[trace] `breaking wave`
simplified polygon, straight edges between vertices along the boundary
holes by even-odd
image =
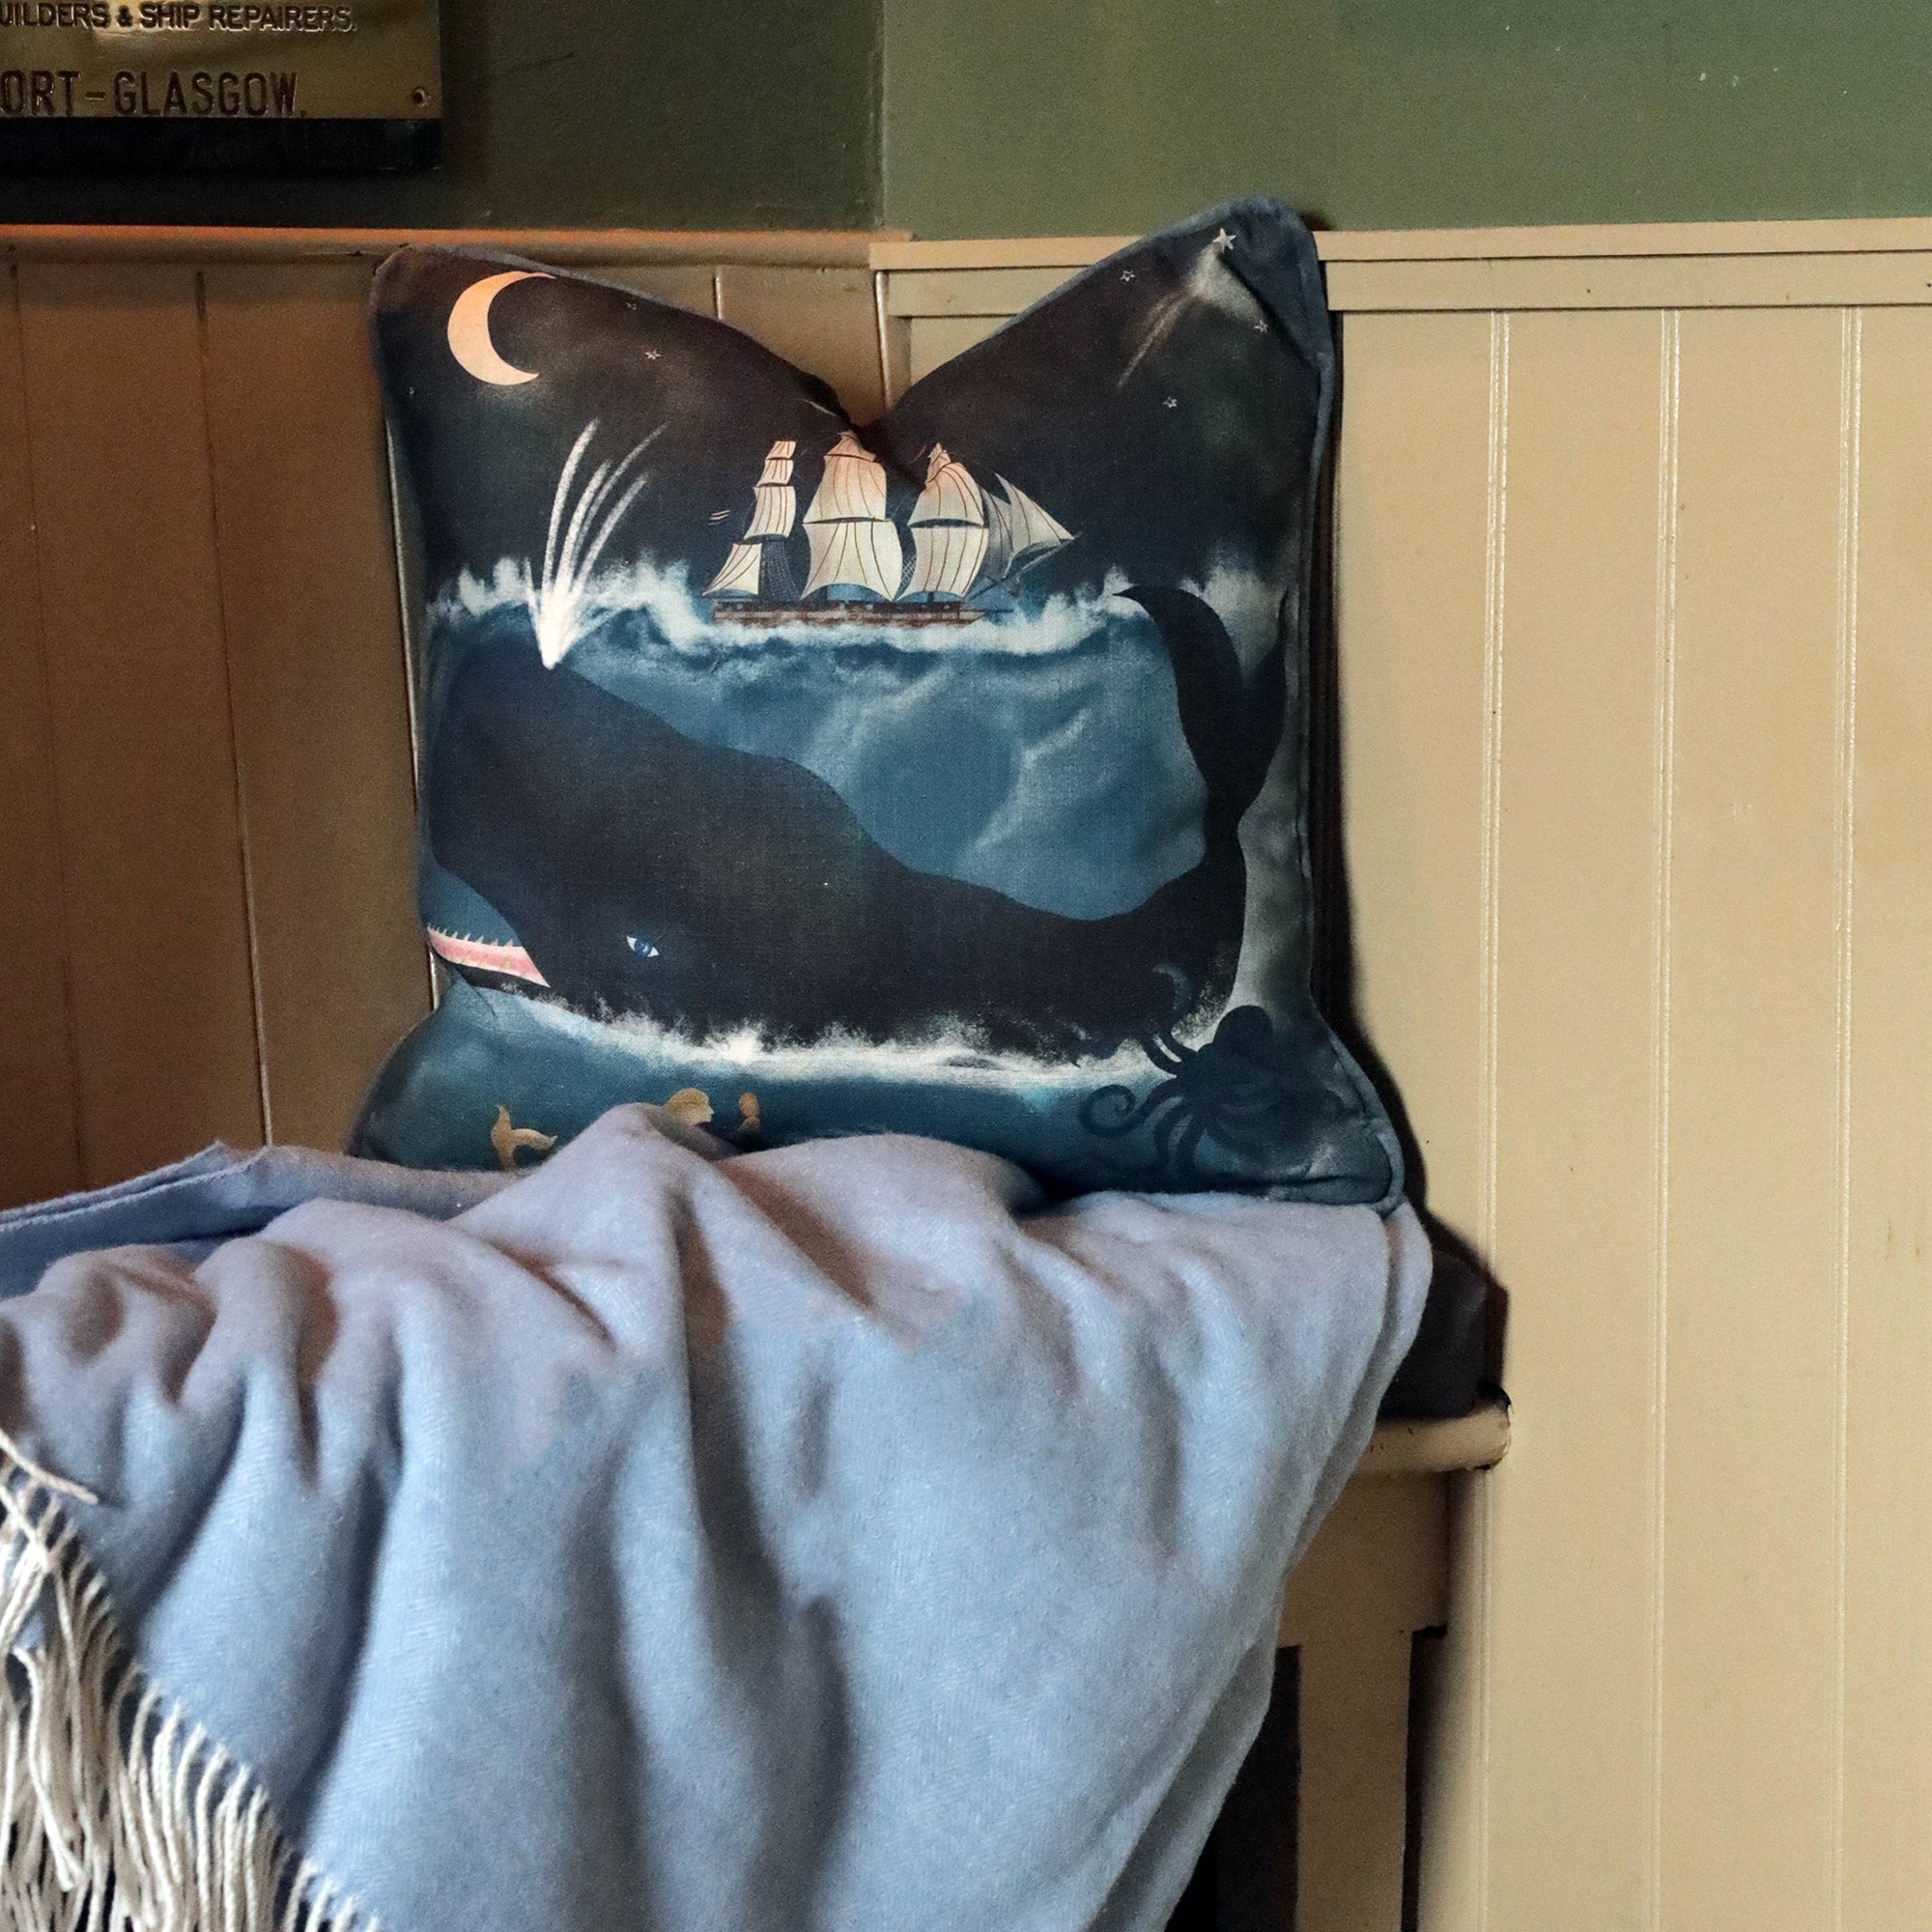
[[[755,1076],[771,1081],[854,1077],[898,1085],[940,1081],[1002,1092],[1024,1086],[1042,1098],[1055,1090],[1080,1095],[1096,1084],[1144,1078],[1150,1065],[1140,1045],[1130,1041],[1110,1054],[1072,1061],[984,1048],[970,1023],[942,1024],[917,1039],[880,1043],[835,1028],[808,1043],[775,1042],[754,1026],[699,1038],[639,1014],[594,1018],[553,999],[522,992],[508,996],[542,1025],[585,1045],[625,1051],[642,1060],[664,1059],[688,1068],[698,1083],[729,1076]],[[1175,1035],[1182,1044],[1197,1044],[1210,1037],[1218,1013],[1211,1013]]]
[[[645,619],[655,639],[681,654],[714,659],[723,649],[767,650],[775,642],[820,649],[845,646],[917,653],[956,653],[962,650],[1037,657],[1071,651],[1092,639],[1108,622],[1141,613],[1114,600],[1129,580],[1112,572],[1097,595],[1055,595],[1037,610],[989,611],[967,631],[952,625],[877,626],[864,623],[784,622],[741,626],[714,621],[707,604],[694,593],[686,566],[642,560],[603,571],[580,589],[571,636],[545,658],[551,664],[616,616]],[[529,608],[532,599],[528,565],[505,557],[488,582],[466,570],[430,607],[439,619],[486,616],[509,607]]]
[[[547,642],[545,662],[554,665],[586,638],[619,616],[644,620],[654,640],[684,656],[714,659],[724,650],[766,651],[775,642],[819,650],[842,646],[920,655],[972,652],[1045,658],[1077,650],[1112,623],[1145,621],[1139,608],[1122,598],[1131,580],[1115,568],[1095,592],[1054,595],[1038,608],[990,611],[971,627],[809,622],[741,625],[714,621],[707,603],[695,594],[686,565],[641,559],[603,570],[578,587],[569,634]],[[1244,660],[1259,656],[1271,642],[1282,591],[1251,567],[1219,557],[1202,581],[1181,582],[1220,613]],[[431,616],[439,621],[480,618],[512,607],[528,611],[533,601],[530,566],[506,556],[487,581],[467,570],[431,603]]]

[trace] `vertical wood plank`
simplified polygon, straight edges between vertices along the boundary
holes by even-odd
[[[66,984],[66,947],[51,741],[43,654],[15,272],[9,269],[0,282],[0,926],[7,934],[8,971],[0,979],[0,1208],[69,1191],[81,1183],[75,1061]]]
[[[1663,1525],[1662,1902],[1666,1922],[1719,1931],[1812,1932],[1831,1921],[1835,1723],[1838,997],[1836,710],[1841,431],[1841,321],[1834,311],[1709,312],[1683,316],[1669,1028],[1669,1315]]]
[[[213,542],[194,273],[179,267],[29,265],[20,268],[21,323],[63,862],[86,1180],[98,1185],[181,1154],[217,1136],[244,1146],[262,1138],[249,943]]]
[[[1482,1230],[1488,1094],[1486,695],[1492,598],[1491,516],[1499,390],[1492,366],[1493,327],[1489,316],[1350,316],[1343,330],[1345,380],[1338,464],[1336,535],[1345,837],[1359,1019],[1395,1079],[1423,1161],[1409,1183],[1435,1214],[1471,1237]],[[1486,1804],[1488,1489],[1477,1478],[1453,1487],[1450,1626],[1422,1742],[1420,1912],[1431,1932],[1481,1925],[1488,1861]]]
[[[413,807],[407,698],[381,408],[366,340],[367,265],[323,263],[210,270],[205,277],[205,361],[217,543],[259,986],[265,1102],[271,1140],[338,1147],[380,1057],[427,1010],[427,983],[413,904]]]
[[[1925,1293],[1932,1233],[1932,309],[1872,309],[1860,318],[1860,490],[1855,590],[1854,840],[1848,924],[1851,948],[1849,1281],[1845,1495],[1844,1769],[1843,1924],[1847,1932],[1882,1932],[1923,1920],[1932,1891],[1932,1836],[1921,1826],[1932,1810],[1932,1463],[1923,1447],[1932,1378],[1932,1298]]]
[[[1640,1857],[1650,1817],[1650,1525],[1653,1377],[1652,952],[1655,833],[1649,810],[1656,757],[1661,329],[1654,314],[1542,313],[1511,318],[1506,623],[1501,720],[1495,1260],[1503,1279],[1522,1287],[1509,1304],[1508,1380],[1516,1406],[1511,1457],[1492,1476],[1491,1911],[1494,1925],[1611,1932],[1643,1924],[1649,1900]]]
[[[1425,1173],[1410,1177],[1436,1214],[1472,1236],[1481,1217],[1477,1141],[1486,1087],[1483,1001],[1488,509],[1492,412],[1491,319],[1483,315],[1349,318],[1336,518],[1345,835],[1360,1021],[1400,1084],[1402,1101],[1422,1151]]]
[[[884,412],[884,380],[872,275],[864,269],[835,270],[725,266],[718,273],[720,318],[829,383],[855,422],[868,422]]]

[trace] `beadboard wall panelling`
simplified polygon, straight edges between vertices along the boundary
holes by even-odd
[[[218,1139],[338,1145],[376,1062],[428,1005],[430,980],[412,910],[411,718],[390,483],[365,328],[369,278],[397,235],[370,233],[11,230],[0,241],[0,894],[13,968],[0,997],[0,1206],[117,1179]],[[679,305],[729,318],[827,379],[858,413],[876,414],[890,381],[905,384],[906,325],[887,318],[864,237],[484,233],[436,237],[572,263]]]
[[[855,421],[868,422],[885,412],[886,364],[882,355],[873,276],[866,270],[738,266],[722,269],[717,281],[720,317],[828,382]]]
[[[59,1194],[82,1184],[72,1016],[69,1003],[59,830],[52,786],[52,757],[15,270],[0,277],[0,925],[7,935],[9,968],[0,984],[0,1202]]]
[[[1486,961],[1493,951],[1486,914],[1495,802],[1484,786],[1491,722],[1485,704],[1495,635],[1493,534],[1502,488],[1500,327],[1486,317],[1455,315],[1398,321],[1362,317],[1346,342],[1346,393],[1336,484],[1336,588],[1344,768],[1344,822],[1360,1022],[1399,1079],[1401,1108],[1434,1211],[1472,1236],[1484,1219],[1488,1168]],[[1420,1895],[1474,1913],[1485,1792],[1466,1768],[1482,1761],[1488,1699],[1485,1548],[1491,1498],[1488,1487],[1457,1481],[1448,1626],[1425,1732]]]
[[[270,1140],[323,1146],[338,1140],[374,1063],[428,1008],[420,937],[412,910],[414,859],[411,757],[392,526],[380,479],[384,430],[366,341],[367,264],[213,268],[203,272],[202,298],[210,456],[259,1017],[265,1126]],[[275,372],[267,407],[264,372]]]
[[[1848,977],[1842,1256],[1845,1290],[1843,1443],[1843,1837],[1839,1852],[1845,1927],[1863,1932],[1915,1923],[1932,1893],[1932,1837],[1915,1822],[1932,1814],[1932,1465],[1918,1441],[1932,1383],[1932,551],[1925,542],[1932,493],[1932,309],[1891,309],[1858,320],[1855,495],[1856,571],[1847,659],[1852,836],[1842,909]]]
[[[1509,1256],[1508,1375],[1537,1391],[1520,1413],[1537,1449],[1486,1488],[1492,1516],[1487,1729],[1491,1776],[1509,1799],[1492,1807],[1491,1918],[1552,1932],[1636,1932],[1646,1921],[1654,1685],[1660,1174],[1657,995],[1662,935],[1661,807],[1656,777],[1667,721],[1668,551],[1657,538],[1671,492],[1674,317],[1639,314],[1511,315],[1493,370],[1503,468],[1492,755],[1495,761],[1493,1250]]]
[[[1857,337],[1854,314],[1712,310],[1682,318],[1679,377],[1666,1035],[1668,1080],[1662,1588],[1661,1888],[1670,1918],[1722,1932],[1810,1932],[1833,1918],[1841,1479],[1836,1422],[1842,1373],[1843,860],[1849,837],[1843,754],[1847,639],[1847,467],[1856,451],[1844,360]]]
[[[668,304],[697,313],[716,314],[719,269],[705,265],[639,264],[619,261],[595,261],[582,265],[584,272],[598,278],[615,282]]]
[[[60,836],[83,1179],[96,1185],[156,1164],[216,1137],[249,1145],[263,1134],[255,1002],[211,485],[195,273],[183,266],[24,264],[19,270],[20,313],[50,722],[52,796]]]
[[[1444,316],[1404,326],[1399,346],[1381,318],[1367,320],[1348,341],[1347,431],[1339,455],[1336,520],[1340,692],[1346,753],[1344,830],[1351,897],[1359,1020],[1399,1079],[1401,1106],[1420,1157],[1417,1176],[1435,1211],[1473,1236],[1484,1222],[1490,1131],[1482,1101],[1488,1043],[1489,883],[1495,802],[1486,787],[1491,723],[1485,704],[1495,636],[1493,530],[1502,490],[1499,392],[1492,374],[1502,331],[1486,317]],[[1430,461],[1395,460],[1402,449],[1428,451]],[[1413,997],[1418,981],[1435,986],[1435,998]]]
[[[1902,221],[1320,237],[1345,350],[1336,530],[1348,853],[1361,1020],[1399,1083],[1435,1212],[1484,1249],[1504,1284],[1514,1448],[1500,1468],[1457,1483],[1449,1627],[1422,1746],[1420,1919],[1427,1932],[1829,1927],[1884,1932],[1923,1919],[1932,1848],[1915,1822],[1932,1804],[1932,1486],[1921,1445],[1932,1375],[1932,229]],[[967,242],[881,247],[917,369],[995,326],[998,310],[1114,244],[983,243],[979,290]]]
[[[923,316],[909,324],[909,375],[914,382],[995,331],[1003,319],[996,316]]]

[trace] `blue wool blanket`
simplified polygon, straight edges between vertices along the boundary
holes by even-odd
[[[16,1648],[0,1701],[0,1813],[10,1824],[0,1918],[46,1925],[142,1912],[182,1926],[384,1925],[391,1932],[1079,1932],[1163,1924],[1264,1711],[1283,1576],[1358,1457],[1422,1310],[1430,1256],[1415,1217],[1222,1196],[1102,1195],[1053,1205],[999,1159],[907,1138],[848,1139],[735,1156],[630,1106],[516,1180],[417,1175],[319,1154],[213,1152],[122,1188],[0,1217],[0,1421],[8,1436],[0,1635]]]

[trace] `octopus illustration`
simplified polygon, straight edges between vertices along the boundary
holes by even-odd
[[[1263,1160],[1277,1151],[1283,1136],[1285,1106],[1293,1075],[1267,1011],[1250,1004],[1225,1012],[1209,1041],[1194,1049],[1176,1038],[1178,1016],[1142,1037],[1139,1043],[1152,1065],[1166,1076],[1142,1095],[1126,1085],[1112,1085],[1095,1090],[1081,1103],[1081,1122],[1094,1134],[1115,1140],[1148,1128],[1155,1151],[1154,1161],[1122,1172],[1148,1179],[1179,1177],[1196,1183],[1212,1184],[1217,1177],[1200,1166],[1197,1156],[1204,1141],[1213,1141],[1236,1156]],[[1191,1003],[1185,988],[1176,998],[1179,1012]]]

